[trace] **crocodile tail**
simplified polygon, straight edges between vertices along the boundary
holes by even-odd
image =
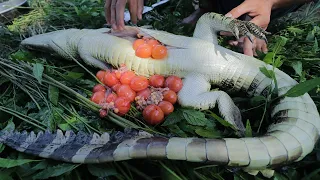
[[[320,117],[316,105],[307,93],[298,97],[283,97],[297,82],[285,73],[277,69],[274,69],[277,84],[279,100],[273,104],[271,112],[271,118],[274,123],[269,126],[266,135],[259,137],[234,139],[224,138],[228,155],[224,155],[224,159],[229,159],[227,164],[230,166],[242,166],[249,170],[252,169],[258,170],[268,168],[272,169],[280,165],[282,165],[303,159],[308,154],[312,151],[319,137],[320,127]],[[269,78],[264,75],[259,69],[259,67],[265,67],[269,70],[273,70],[273,67],[255,59],[240,54],[234,53],[239,59],[235,58],[235,61],[230,61],[226,67],[224,76],[226,77],[221,84],[228,85],[229,90],[234,91],[244,91],[250,96],[255,96],[259,95],[268,96],[270,89],[275,89],[275,83]],[[234,65],[236,61],[237,66]]]

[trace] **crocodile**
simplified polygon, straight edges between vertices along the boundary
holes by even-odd
[[[234,167],[240,167],[254,175],[261,171],[265,176],[272,176],[274,168],[280,167],[293,162],[299,161],[312,151],[319,137],[320,125],[320,118],[316,105],[307,93],[298,97],[290,97],[284,96],[288,90],[298,83],[284,72],[255,58],[230,50],[218,45],[217,36],[217,31],[231,31],[236,37],[247,36],[252,39],[256,37],[266,40],[265,31],[252,23],[238,20],[215,13],[206,13],[198,21],[192,37],[177,35],[162,31],[136,27],[137,32],[157,39],[168,47],[168,56],[162,60],[154,60],[150,58],[140,58],[135,55],[131,40],[117,36],[105,28],[95,30],[83,29],[70,29],[57,31],[34,36],[23,40],[21,44],[25,47],[36,50],[43,50],[47,52],[54,52],[67,59],[78,56],[87,64],[103,69],[110,68],[108,65],[119,68],[123,63],[129,69],[147,77],[154,74],[169,75],[175,75],[183,78],[183,86],[178,95],[178,100],[181,105],[201,109],[209,109],[217,106],[222,116],[240,130],[244,129],[241,119],[240,111],[225,91],[210,91],[211,85],[215,85],[229,92],[243,92],[249,97],[260,95],[267,96],[270,91],[276,87],[275,82],[260,71],[261,66],[274,71],[278,92],[278,101],[274,104],[270,115],[274,121],[263,136],[236,138],[222,138],[218,139],[202,138],[159,137],[141,131],[119,132],[111,134],[106,133],[100,136],[96,134],[75,133],[71,131],[63,132],[59,130],[54,133],[48,132],[31,133],[5,130],[0,131],[0,141],[19,151],[35,155],[40,157],[75,163],[100,163],[140,158],[182,160],[194,162],[203,162]]]

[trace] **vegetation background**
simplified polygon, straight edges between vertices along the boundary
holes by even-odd
[[[0,33],[0,128],[16,128],[19,132],[24,130],[38,132],[45,129],[54,130],[59,129],[64,130],[82,131],[93,133],[113,132],[128,127],[132,127],[159,134],[186,137],[194,136],[210,138],[229,137],[239,137],[233,128],[220,117],[216,109],[205,111],[198,111],[177,106],[175,112],[168,117],[163,124],[155,127],[150,127],[144,124],[140,113],[133,106],[128,115],[123,118],[110,114],[107,118],[101,119],[97,113],[99,108],[88,100],[91,94],[91,89],[97,82],[93,76],[98,70],[90,67],[82,68],[77,61],[67,61],[61,58],[38,52],[32,52],[21,49],[19,45],[24,38],[34,35],[57,30],[71,28],[101,28],[105,22],[104,17],[104,0],[28,0],[29,6],[24,6],[5,16],[1,16]],[[260,174],[252,176],[244,172],[239,168],[231,168],[206,164],[164,160],[159,161],[151,160],[134,160],[94,165],[72,164],[39,158],[14,151],[0,143],[0,180],[21,179],[159,179],[266,179]],[[300,83],[312,81],[312,85],[305,83],[302,89],[308,91],[319,108],[320,98],[319,94],[320,54],[319,42],[320,36],[320,16],[319,12],[320,2],[305,5],[298,11],[280,19],[272,23],[268,30],[273,33],[269,38],[269,53],[265,55],[260,53],[258,58],[284,71]],[[180,24],[182,20],[194,11],[190,0],[174,0],[146,14],[138,26],[151,25],[153,28],[191,37],[194,27]],[[249,98],[234,93],[233,99],[241,109],[246,125],[246,136],[255,136],[264,133],[268,125],[272,122],[268,113],[273,101],[272,91],[268,97],[261,96]],[[276,169],[275,176],[271,179],[320,179],[319,143],[312,153],[301,161]],[[232,48],[227,45],[228,38],[220,38],[219,43],[228,48]],[[147,5],[153,4],[157,0],[147,1]],[[272,78],[272,71],[264,73]]]

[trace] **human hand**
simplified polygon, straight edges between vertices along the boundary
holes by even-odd
[[[105,5],[105,15],[107,23],[107,24],[111,25],[112,29],[115,30],[123,30],[125,25],[124,24],[124,13],[126,4],[128,1],[130,15],[132,23],[136,25],[137,21],[142,19],[142,15],[144,3],[144,0],[106,0]]]
[[[250,38],[245,37],[242,37],[237,40],[230,40],[229,43],[232,46],[237,46],[243,49],[243,53],[250,56],[257,56],[257,51],[264,52],[262,53],[267,53],[268,51],[267,45],[265,41],[261,39],[255,38],[254,38],[252,43],[249,39]],[[231,33],[227,32],[221,32],[220,34],[222,35],[233,36]]]
[[[233,18],[237,18],[244,14],[248,14],[252,18],[250,21],[261,27],[265,29],[267,28],[270,21],[271,10],[272,10],[273,5],[273,1],[269,0],[262,1],[260,0],[245,0],[244,2],[225,15]],[[247,37],[243,37],[237,41],[231,41],[229,44],[239,46],[237,45],[242,45],[243,49],[243,53],[250,56],[256,55],[256,50],[258,50],[265,53],[268,51],[266,43],[262,40],[255,38],[252,43]]]

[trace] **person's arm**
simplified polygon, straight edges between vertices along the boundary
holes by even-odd
[[[296,4],[300,4],[308,2],[310,2],[310,0],[271,0],[273,5],[272,8],[272,9],[276,9],[280,8],[285,7]]]

